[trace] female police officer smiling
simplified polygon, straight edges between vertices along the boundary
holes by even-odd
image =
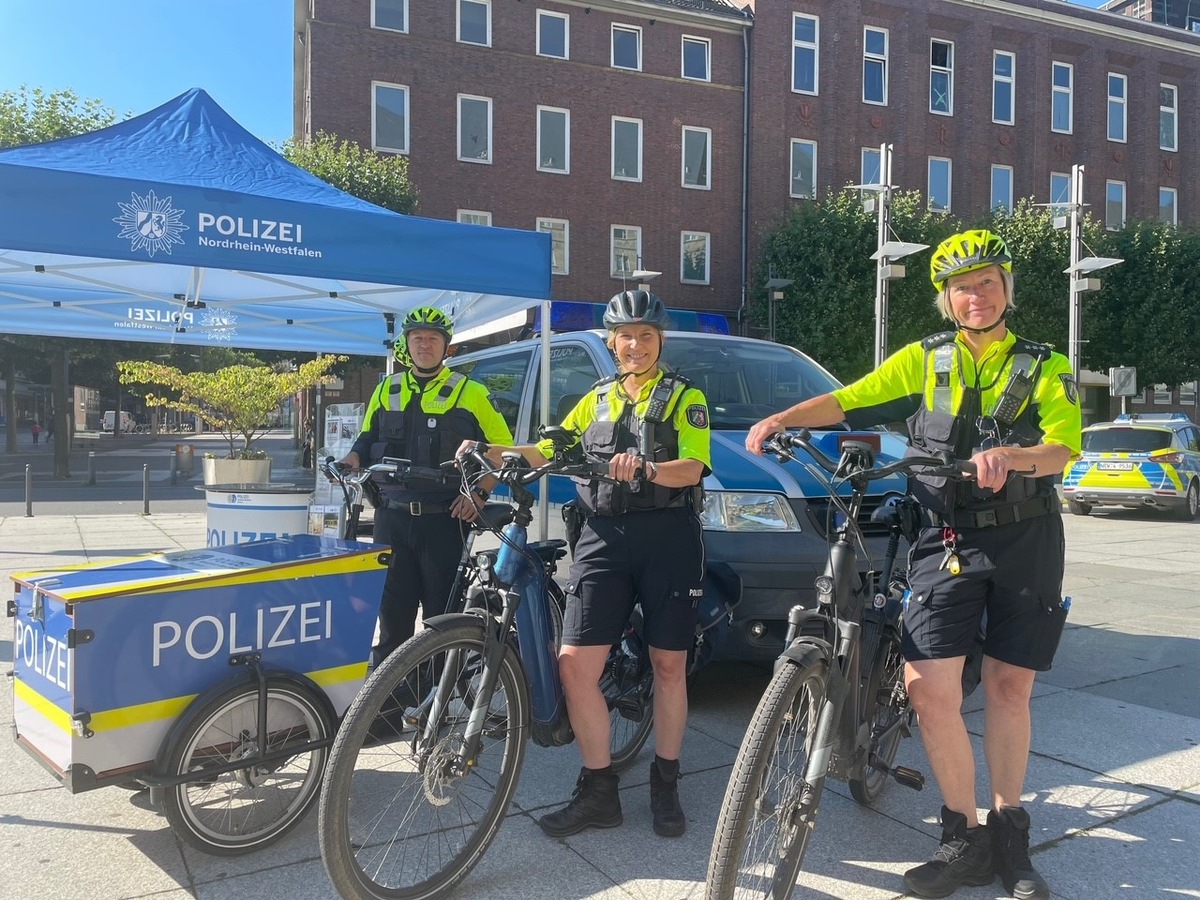
[[[708,411],[704,395],[680,376],[665,371],[660,364],[667,313],[659,297],[639,289],[614,295],[605,310],[604,321],[620,375],[597,382],[560,424],[580,434],[582,449],[591,457],[609,460],[609,473],[620,485],[592,481],[579,485],[579,496],[589,515],[574,552],[559,663],[571,722],[584,762],[572,799],[565,808],[540,819],[541,828],[552,837],[571,835],[590,827],[615,827],[623,821],[616,773],[611,769],[609,711],[598,684],[612,644],[619,640],[635,604],[640,603],[655,677],[654,717],[656,757],[649,770],[654,830],[662,836],[679,836],[686,828],[678,798],[679,756],[687,718],[686,669],[688,651],[693,641],[704,563],[697,488],[710,467]],[[518,450],[535,466],[554,454],[550,441],[538,445],[488,448],[488,456],[499,464],[504,451]]]

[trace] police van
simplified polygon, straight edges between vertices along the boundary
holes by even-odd
[[[747,452],[744,443],[749,427],[766,416],[840,386],[836,379],[808,356],[785,345],[728,335],[667,331],[663,359],[705,393],[709,405],[713,472],[704,482],[705,498],[701,518],[705,530],[706,574],[702,624],[712,626],[705,649],[713,658],[765,662],[774,659],[782,649],[790,607],[814,605],[813,581],[823,571],[836,518],[826,492],[813,474],[795,463],[786,465]],[[447,365],[486,385],[519,444],[532,443],[543,419],[540,382],[541,341],[537,338],[472,352],[449,360]],[[550,340],[549,423],[558,424],[598,379],[617,373],[613,358],[606,346],[604,330],[553,333]],[[902,495],[906,485],[901,477],[876,481],[862,513],[864,529],[872,539],[871,555],[878,563],[883,557],[883,528],[869,522],[871,511],[888,497]],[[549,481],[550,522],[561,530],[561,518],[553,511],[576,494],[570,479],[554,476]],[[904,439],[880,430],[881,460],[886,461],[903,455]],[[839,431],[817,432],[818,445],[836,457]]]

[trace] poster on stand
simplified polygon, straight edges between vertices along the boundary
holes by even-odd
[[[321,432],[320,446],[317,451],[319,460],[331,456],[335,459],[341,459],[352,449],[354,442],[361,430],[365,412],[365,403],[330,404],[325,409],[325,419]],[[313,500],[309,515],[309,533],[332,537],[340,537],[345,515],[342,492],[339,486],[328,482],[318,467],[316,471]]]

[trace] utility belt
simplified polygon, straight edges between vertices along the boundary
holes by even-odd
[[[955,508],[950,518],[929,510],[924,510],[927,523],[933,527],[944,527],[973,529],[1012,524],[1046,515],[1059,509],[1060,504],[1056,496],[1049,495],[1035,497],[1018,503],[984,509]]]
[[[381,508],[406,512],[410,515],[417,516],[440,514],[445,514],[450,512],[453,503],[445,502],[408,501],[385,499]]]

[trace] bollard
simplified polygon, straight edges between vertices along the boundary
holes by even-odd
[[[96,482],[95,455],[95,451],[89,451],[88,456],[88,474],[87,485],[94,486]]]
[[[177,457],[173,456],[171,458],[170,473],[170,484],[173,486],[177,484],[177,476],[178,472]]]
[[[25,469],[25,480],[26,510],[25,517],[33,517],[32,506],[32,473],[30,464],[26,464]]]
[[[143,464],[143,515],[150,515],[150,487],[149,464]]]

